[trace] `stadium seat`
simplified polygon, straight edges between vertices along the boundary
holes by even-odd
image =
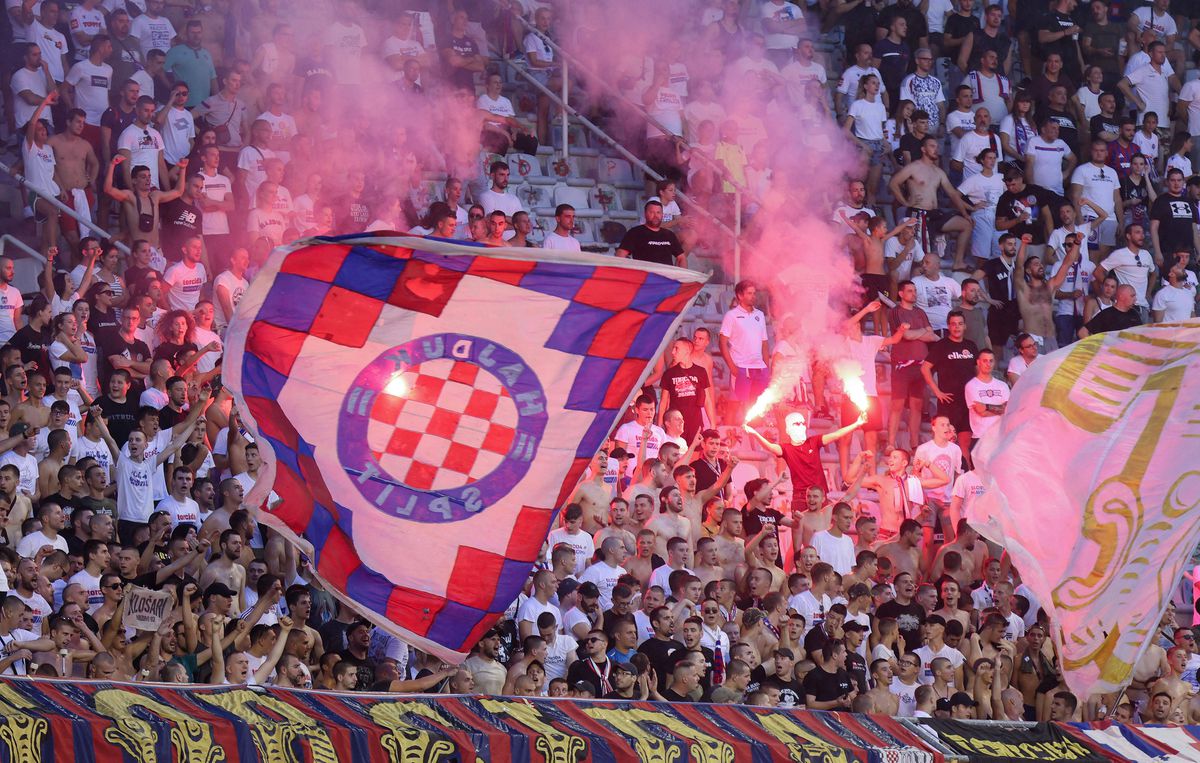
[[[585,189],[561,183],[554,187],[553,205],[564,204],[570,204],[576,209],[576,218],[599,218],[603,216],[603,210],[590,208],[588,194]]]
[[[631,165],[625,159],[605,156],[599,159],[597,165],[597,175],[599,182],[611,184],[620,189],[642,189],[645,185],[635,177]]]
[[[626,209],[623,203],[623,196],[616,187],[610,184],[599,184],[589,190],[590,207],[603,210],[606,217],[615,220],[639,220],[639,215],[635,210]]]
[[[557,182],[554,178],[544,174],[540,158],[528,154],[518,153],[511,153],[506,157],[510,170],[510,176],[513,182],[519,181],[535,185],[553,185]]]

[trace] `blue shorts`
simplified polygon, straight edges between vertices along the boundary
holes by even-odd
[[[733,380],[732,397],[738,401],[754,401],[764,392],[769,382],[769,371],[765,368],[756,368],[752,369],[740,368]]]

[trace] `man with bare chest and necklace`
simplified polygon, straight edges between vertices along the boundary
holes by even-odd
[[[1064,282],[1080,252],[1078,234],[1068,234],[1064,240],[1065,256],[1062,265],[1050,279],[1046,280],[1046,266],[1038,256],[1029,257],[1027,250],[1033,239],[1031,235],[1027,233],[1022,235],[1014,272],[1013,284],[1025,330],[1041,343],[1043,353],[1053,352],[1058,349],[1052,311],[1054,294]]]
[[[939,233],[956,233],[958,237],[956,247],[955,263],[962,263],[970,241],[973,224],[965,203],[940,166],[940,140],[930,134],[921,140],[921,158],[911,162],[893,176],[888,187],[899,204],[909,208],[909,214],[918,222],[918,237],[925,252],[934,251],[934,238]],[[959,214],[951,215],[939,211],[937,195],[939,188],[943,190]]]

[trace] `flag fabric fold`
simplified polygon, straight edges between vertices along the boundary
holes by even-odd
[[[1007,548],[1026,583],[1048,613],[1066,682],[1079,696],[1116,691],[1129,682],[1133,666],[1152,639],[1185,564],[1200,540],[1200,475],[1195,454],[1200,450],[1200,320],[1095,335],[1037,360],[1021,377],[999,426],[982,438],[973,457],[985,490],[967,519],[984,534]]]
[[[338,597],[352,602],[377,625],[449,661],[457,662],[516,598],[560,508],[697,295],[707,276],[686,270],[594,255],[560,254],[544,250],[487,248],[415,236],[362,235],[304,240],[275,252],[242,298],[228,332],[225,377],[247,426],[269,462],[246,501],[263,507],[261,518],[309,553],[314,574]]]

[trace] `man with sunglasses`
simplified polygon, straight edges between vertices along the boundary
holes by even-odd
[[[588,683],[593,689],[593,696],[602,697],[612,691],[611,674],[613,665],[607,657],[608,639],[603,630],[593,629],[581,640],[582,658],[572,662],[567,670],[567,682],[572,686],[581,681]]]
[[[173,167],[183,158],[190,155],[196,134],[194,118],[185,106],[189,99],[190,91],[186,82],[176,82],[172,88],[168,104],[159,110],[154,121],[163,137],[165,158],[168,165]]]
[[[1101,281],[1110,272],[1116,276],[1120,285],[1126,285],[1132,287],[1134,294],[1134,302],[1140,323],[1148,322],[1149,316],[1150,276],[1157,266],[1161,266],[1162,257],[1160,249],[1152,259],[1150,253],[1143,249],[1145,234],[1144,228],[1137,223],[1126,226],[1124,234],[1126,246],[1111,253],[1097,265],[1093,275],[1096,281]],[[1196,206],[1190,202],[1185,202],[1192,214],[1196,215]],[[1163,196],[1154,202],[1156,209]],[[1152,219],[1152,229],[1156,220]]]

